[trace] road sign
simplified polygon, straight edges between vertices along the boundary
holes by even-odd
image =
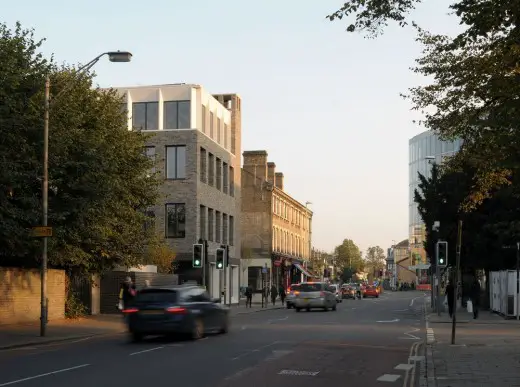
[[[33,227],[32,230],[32,236],[35,237],[52,237],[52,227],[45,226],[40,226],[36,227]]]
[[[262,272],[263,274],[267,274],[268,271],[267,267],[263,267],[265,268],[262,268]]]

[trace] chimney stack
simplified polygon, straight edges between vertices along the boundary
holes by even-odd
[[[244,151],[243,154],[244,163],[243,165],[243,169],[246,173],[242,182],[243,185],[254,185],[261,184],[262,182],[267,180],[267,159],[268,153],[264,150],[259,150],[255,151]]]
[[[267,181],[273,185],[274,187],[275,183],[275,176],[276,164],[273,162],[268,162],[267,165]]]
[[[283,190],[284,188],[284,177],[283,173],[279,172],[276,172],[275,175],[275,186],[280,189]]]

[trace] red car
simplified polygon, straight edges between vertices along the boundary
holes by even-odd
[[[365,287],[363,291],[363,298],[369,297],[373,297],[378,298],[379,296],[379,292],[378,292],[376,287],[371,285],[369,285]]]

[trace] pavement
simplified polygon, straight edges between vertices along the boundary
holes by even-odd
[[[63,387],[119,386],[152,384],[156,386],[220,387],[251,386],[286,387],[290,382],[302,387],[311,386],[347,385],[365,387],[392,386],[418,386],[423,361],[422,343],[425,338],[423,292],[409,292],[382,293],[378,299],[344,300],[335,311],[303,311],[298,313],[293,309],[272,309],[259,313],[233,313],[229,334],[209,336],[199,341],[171,341],[159,338],[153,338],[137,344],[130,344],[125,333],[114,332],[103,336],[93,336],[80,339],[8,349],[0,351],[0,387],[7,386],[34,387],[38,386]]]
[[[451,345],[451,321],[445,312],[439,317],[435,314],[428,314],[427,319],[427,340],[426,355],[427,373],[425,382],[422,386],[435,387],[476,387],[483,386],[487,387],[520,386],[520,353],[518,349],[520,345],[520,322],[513,320],[507,320],[488,311],[481,311],[478,319],[474,320],[469,313],[462,311],[457,314],[457,323],[455,333],[455,344]]]

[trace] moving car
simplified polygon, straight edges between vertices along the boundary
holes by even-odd
[[[300,284],[292,284],[287,290],[286,305],[288,310],[294,307],[294,301],[296,297],[299,293],[299,290]]]
[[[302,308],[308,311],[314,308],[319,308],[327,311],[331,309],[335,311],[337,308],[337,303],[335,294],[335,290],[326,283],[320,282],[305,282],[300,284],[299,293],[295,298],[294,303],[296,312],[300,312]]]
[[[372,285],[368,285],[364,288],[363,292],[363,296],[364,298],[369,297],[373,297],[377,298],[379,297],[379,293],[376,287]]]
[[[123,311],[125,315],[129,333],[133,341],[141,341],[145,336],[154,335],[165,335],[184,334],[195,340],[199,339],[209,333],[227,333],[229,329],[229,308],[220,304],[220,299],[211,299],[203,287],[195,286],[181,286],[158,288],[147,288],[139,291],[131,305],[127,306]]]
[[[335,284],[331,284],[328,286],[330,286],[334,293],[336,297],[336,301],[339,303],[340,302],[342,302],[342,298],[340,294],[339,287],[339,285]]]
[[[351,299],[349,298],[355,299],[356,297],[356,291],[355,287],[351,284],[346,284],[342,286],[342,298],[345,299]]]

